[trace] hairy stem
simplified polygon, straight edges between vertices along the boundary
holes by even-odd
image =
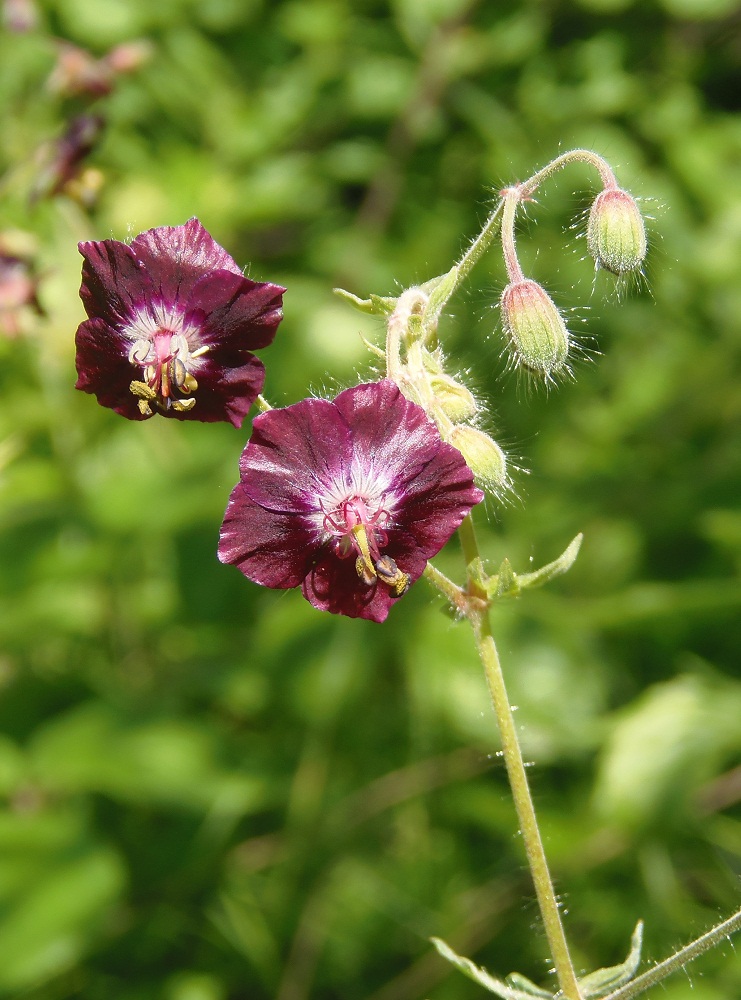
[[[503,754],[525,848],[538,902],[562,995],[569,1000],[581,1000],[578,984],[571,959],[543,846],[510,704],[495,643],[491,632],[488,611],[469,613],[501,735]]]
[[[457,285],[460,285],[481,257],[488,249],[498,234],[500,225],[500,217],[504,201],[500,199],[488,218],[481,232],[470,245],[457,264]]]
[[[515,725],[495,642],[491,630],[487,595],[470,576],[465,592],[428,564],[425,575],[471,622],[490,693],[501,736],[503,754],[527,857],[559,985],[560,995],[565,1000],[582,1000],[567,943],[537,821]],[[458,531],[467,567],[480,557],[472,520],[469,514]]]
[[[741,928],[741,909],[728,919],[716,925],[699,938],[637,977],[624,986],[606,996],[602,1000],[631,1000],[684,966]]]

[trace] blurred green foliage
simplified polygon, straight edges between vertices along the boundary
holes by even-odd
[[[529,394],[502,373],[496,303],[505,275],[493,252],[443,324],[448,352],[491,406],[491,428],[522,468],[513,504],[478,514],[482,548],[495,568],[506,554],[519,572],[554,558],[579,530],[586,541],[569,576],[494,613],[548,847],[580,971],[623,960],[636,918],[646,919],[646,956],[654,961],[737,906],[741,853],[741,615],[741,171],[739,8],[735,0],[515,0],[510,4],[464,0],[43,0],[35,29],[0,34],[0,226],[32,259],[43,316],[27,308],[14,335],[0,338],[0,796],[0,995],[34,1000],[348,1000],[458,1000],[483,995],[431,951],[432,934],[503,976],[514,967],[538,982],[550,981],[484,686],[466,626],[454,624],[421,582],[381,626],[319,615],[296,593],[264,592],[215,560],[217,532],[248,429],[168,422],[129,423],[74,390],[74,332],[80,320],[78,239],[125,236],[197,215],[254,278],[286,284],[285,321],[268,353],[266,395],[277,405],[374,376],[359,334],[380,341],[380,327],[331,297],[332,286],[384,294],[447,270],[487,212],[490,194],[577,144],[605,154],[651,218],[647,278],[628,289],[591,270],[580,234],[595,178],[571,171],[542,190],[519,237],[525,265],[568,312],[588,360],[558,392]],[[52,143],[81,109],[104,115],[105,135],[84,163],[92,189],[104,182],[94,207],[37,191],[40,172],[54,164]],[[97,58],[137,38],[151,43],[150,57],[96,99],[48,85],[65,39]],[[726,1000],[741,995],[741,964],[726,947],[665,985],[664,1000]],[[455,544],[438,565],[459,576]]]

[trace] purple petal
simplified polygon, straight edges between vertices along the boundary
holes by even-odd
[[[198,388],[195,392],[196,404],[191,410],[181,412],[173,411],[170,415],[180,419],[189,419],[204,422],[227,421],[239,428],[264,384],[265,372],[263,363],[253,355],[244,351],[239,360],[240,368],[216,363],[216,358],[210,359],[207,354],[196,372]]]
[[[245,351],[258,349],[268,346],[274,338],[277,327],[282,319],[282,296],[286,289],[270,283],[257,283],[230,271],[220,270],[203,275],[195,285],[187,301],[188,313],[186,318],[200,326],[200,336],[203,343],[215,346],[225,357],[238,356]]]
[[[92,318],[80,324],[76,336],[76,361],[78,376],[75,388],[96,395],[99,403],[130,419],[139,420],[147,419],[138,409],[137,401],[130,390],[130,383],[140,378],[140,369],[130,364],[127,358],[129,343],[102,319]]]
[[[197,218],[193,218],[183,225],[175,227],[157,227],[139,235],[131,242],[131,250],[150,276],[154,287],[158,289],[164,302],[171,303],[188,298],[197,282],[207,273],[217,270],[227,271],[242,276],[242,272],[234,260],[210,235]]]
[[[381,623],[385,620],[392,605],[401,598],[394,596],[388,587],[380,583],[369,586],[363,583],[357,575],[354,558],[338,559],[328,548],[321,550],[315,565],[306,577],[302,586],[303,595],[315,608],[355,618],[363,618]],[[386,552],[393,557],[401,570],[408,573],[413,584],[422,573],[427,560],[420,554],[412,537],[401,531],[395,531],[393,541],[390,537]]]
[[[395,511],[395,519],[398,524],[413,534],[420,549],[428,559],[437,554],[461,523],[472,507],[484,499],[484,493],[474,485],[473,476],[458,450],[442,441],[437,456],[405,484],[404,503]]]
[[[80,295],[88,317],[102,319],[111,327],[123,326],[132,319],[135,309],[151,298],[153,289],[149,276],[128,245],[115,240],[105,240],[100,242],[86,242],[78,244],[78,248],[84,259]]]
[[[306,399],[285,409],[271,410],[254,418],[252,439],[241,457],[240,468],[243,486],[255,502],[272,510],[290,512],[316,511],[320,509],[318,498],[332,482],[344,480],[349,474],[352,451],[351,432],[333,404],[325,400]]]
[[[352,428],[354,453],[364,471],[377,471],[386,482],[400,488],[437,454],[441,441],[438,430],[420,406],[406,399],[393,381],[385,379],[377,383],[362,384],[344,391],[336,397],[334,404]]]
[[[230,497],[220,535],[218,555],[221,562],[236,565],[245,576],[257,583],[270,587],[286,589],[300,585],[309,570],[317,543],[316,534],[299,516],[269,511],[253,502],[241,485],[237,484]]]

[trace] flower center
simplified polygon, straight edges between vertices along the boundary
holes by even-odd
[[[128,358],[131,364],[141,369],[141,379],[130,382],[130,390],[137,399],[139,410],[145,416],[151,416],[155,409],[163,414],[171,410],[178,412],[190,411],[195,405],[196,401],[192,394],[198,389],[198,383],[192,373],[193,362],[209,349],[203,345],[192,352],[181,323],[173,322],[173,317],[163,316],[153,317],[138,317],[137,322],[128,332],[136,337],[129,351]]]
[[[364,498],[354,495],[343,500],[335,507],[324,515],[323,524],[324,530],[330,534],[335,553],[342,559],[355,555],[355,568],[358,576],[368,587],[380,580],[391,588],[395,596],[401,596],[408,590],[410,583],[409,575],[402,572],[391,557],[382,553],[382,548],[388,543],[388,537],[383,527],[390,519],[388,511],[381,507],[372,512]]]

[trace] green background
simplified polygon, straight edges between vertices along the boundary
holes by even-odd
[[[491,251],[442,323],[446,351],[490,409],[489,427],[517,465],[515,497],[477,512],[480,542],[492,569],[507,555],[520,572],[553,559],[579,530],[586,540],[574,570],[548,588],[495,608],[493,619],[578,970],[622,961],[636,919],[646,919],[646,958],[654,962],[737,907],[741,853],[741,507],[741,152],[739,6],[729,0],[378,1],[304,0],[45,0],[37,30],[0,36],[0,228],[33,236],[43,309],[18,338],[0,337],[0,995],[38,1000],[466,1000],[484,993],[431,951],[433,934],[501,976],[515,969],[545,985],[552,983],[480,668],[466,624],[456,624],[422,582],[378,625],[319,614],[296,592],[263,591],[215,559],[218,530],[249,428],[155,420],[131,424],[74,389],[74,332],[80,320],[78,239],[128,236],[196,215],[253,278],[285,284],[285,320],[265,359],[267,397],[277,406],[376,377],[359,333],[381,344],[382,326],[331,296],[332,286],[384,295],[447,270],[486,216],[496,191],[579,144],[605,155],[645,210],[651,244],[643,280],[617,283],[585,260],[584,217],[597,178],[576,167],[544,186],[518,233],[524,268],[551,290],[583,347],[573,380],[546,394],[505,375],[497,301],[505,281],[501,255]],[[84,105],[103,113],[108,128],[87,162],[106,178],[97,206],[88,212],[64,195],[28,203],[43,148]],[[57,39],[66,38],[100,56],[124,40],[150,39],[153,58],[96,102],[65,98],[48,87]],[[666,1000],[730,1000],[741,995],[741,962],[727,944],[651,993]],[[454,542],[436,563],[459,578],[460,557]]]

